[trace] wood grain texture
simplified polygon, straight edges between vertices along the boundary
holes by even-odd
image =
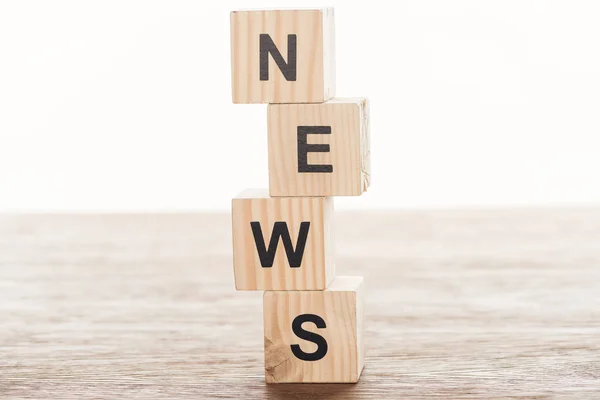
[[[369,104],[366,98],[336,98],[322,104],[280,104],[268,106],[269,191],[271,196],[358,196],[368,189],[370,181],[370,146],[369,123]],[[298,126],[327,126],[331,128],[331,134],[308,134],[307,143],[313,144],[329,145],[329,152],[308,152],[307,159],[309,165],[332,165],[333,172],[299,172]]]
[[[233,263],[236,287],[239,290],[324,290],[335,276],[335,245],[333,235],[333,198],[318,197],[306,198],[270,198],[266,189],[248,189],[232,200]],[[308,232],[301,262],[300,266],[292,268],[288,259],[288,255],[280,238],[271,268],[263,268],[260,260],[250,222],[260,222],[265,248],[269,249],[275,222],[286,222],[294,250],[298,251],[299,238],[302,223],[309,222]]]
[[[567,210],[468,211],[430,211],[387,213],[336,213],[338,274],[364,276],[367,292],[365,307],[365,367],[358,384],[266,385],[264,381],[262,293],[236,291],[233,284],[230,214],[83,216],[0,216],[0,399],[32,399],[349,399],[460,398],[599,399],[600,393],[600,209]]]
[[[264,324],[265,364],[265,379],[267,383],[354,383],[358,381],[364,365],[363,316],[364,286],[362,277],[338,276],[325,291],[268,291],[264,293],[263,310]],[[291,346],[297,344],[302,352],[310,354],[317,353],[319,349],[319,343],[300,339],[292,330],[293,322],[297,317],[308,314],[321,318],[322,326],[316,326],[315,322],[307,322],[300,326],[303,330],[317,334],[325,340],[328,349],[320,360],[303,360],[294,355]]]
[[[332,8],[318,9],[288,10],[262,10],[232,11],[231,16],[231,48],[232,98],[234,103],[320,103],[335,96],[335,45],[334,12]],[[260,80],[259,59],[260,50],[259,39],[260,34],[268,34],[286,62],[291,62],[287,58],[288,35],[296,35],[297,44],[296,53],[296,80],[287,80],[269,55],[269,80]]]

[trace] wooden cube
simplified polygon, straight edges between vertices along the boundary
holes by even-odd
[[[332,99],[324,104],[284,104],[268,106],[268,136],[270,196],[357,196],[366,191],[370,180],[369,108],[366,98],[344,99]]]
[[[262,10],[232,11],[231,16],[231,47],[232,95],[234,103],[321,103],[335,96],[334,25],[334,14],[332,8],[319,9],[289,10]]]
[[[267,383],[353,383],[358,381],[364,364],[363,277],[337,277],[325,291],[268,291],[264,293],[265,377]]]
[[[233,246],[235,282],[237,290],[324,290],[334,277],[332,216],[333,212],[333,199],[324,197],[302,198],[270,198],[266,189],[262,190],[251,189],[243,192],[232,200]]]

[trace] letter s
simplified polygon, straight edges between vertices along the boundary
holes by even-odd
[[[292,325],[292,329],[295,335],[301,339],[315,343],[318,347],[316,351],[312,353],[307,353],[301,350],[298,344],[291,345],[292,353],[299,359],[305,361],[317,361],[323,358],[327,354],[328,348],[327,341],[321,336],[315,333],[303,329],[301,325],[305,322],[311,322],[315,324],[317,328],[322,329],[326,328],[326,322],[320,317],[313,314],[301,314],[294,319]]]

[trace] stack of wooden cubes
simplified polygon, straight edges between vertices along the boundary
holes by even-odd
[[[370,169],[368,106],[365,98],[335,98],[334,9],[246,10],[231,12],[231,54],[233,103],[268,103],[269,190],[246,190],[232,200],[234,270],[236,289],[241,290],[264,290],[265,379],[267,383],[300,382],[358,382],[364,363],[363,322],[363,277],[335,277],[333,213],[333,196],[359,196],[369,187]]]

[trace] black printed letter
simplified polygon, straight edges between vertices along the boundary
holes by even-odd
[[[259,67],[260,79],[262,81],[269,81],[269,53],[272,55],[273,59],[281,71],[287,81],[296,81],[297,48],[296,43],[296,35],[292,34],[288,35],[288,61],[286,63],[281,54],[268,34],[260,34],[259,41],[259,55],[260,63]]]
[[[307,144],[307,138],[308,134],[331,134],[331,126],[297,126],[297,134],[298,170],[299,173],[310,172],[316,172],[333,173],[333,166],[331,165],[313,164],[309,165],[307,159],[307,154],[310,152],[329,152],[330,148],[329,144]]]
[[[313,353],[306,353],[300,349],[300,346],[296,344],[291,345],[292,353],[298,358],[304,361],[317,361],[325,357],[328,350],[327,341],[321,336],[315,333],[303,329],[301,325],[305,322],[311,322],[315,324],[317,328],[322,329],[326,328],[325,321],[319,316],[312,314],[301,314],[293,320],[292,327],[294,334],[300,338],[314,343],[318,346],[316,351]]]
[[[309,231],[310,222],[301,222],[299,232],[298,238],[295,251],[294,249],[286,222],[275,222],[268,249],[266,247],[261,228],[260,222],[252,221],[251,226],[259,257],[262,267],[272,267],[280,236],[282,239],[283,243],[290,267],[295,268],[300,267]]]

